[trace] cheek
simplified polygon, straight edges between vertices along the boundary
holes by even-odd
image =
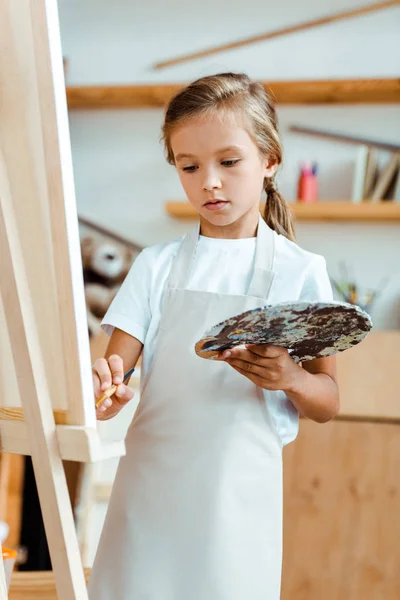
[[[241,177],[244,180],[250,181],[259,183],[257,182],[264,179],[264,170],[256,163],[244,165],[237,170],[237,175]]]
[[[198,190],[199,184],[195,175],[195,174],[189,176],[183,173],[184,174],[179,174],[180,181],[183,188],[185,192],[188,197],[192,197],[198,194]]]
[[[181,183],[182,185],[185,189],[187,188],[190,181],[186,173],[182,171],[178,171],[178,175]]]
[[[247,169],[237,173],[232,179],[232,183],[236,186],[251,192],[254,193],[261,194],[263,187],[264,175],[259,168],[254,168],[250,169]]]

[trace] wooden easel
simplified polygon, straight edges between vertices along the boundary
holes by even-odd
[[[62,57],[56,0],[0,0],[0,357],[0,450],[32,457],[59,600],[87,600],[86,587],[62,460],[90,462],[124,454],[124,442],[102,442],[97,433],[83,285]],[[0,598],[6,597],[2,563],[0,569]]]

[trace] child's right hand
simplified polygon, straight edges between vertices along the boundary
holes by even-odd
[[[118,386],[116,392],[111,397],[106,399],[99,408],[96,409],[96,416],[98,420],[107,420],[115,416],[133,397],[133,390],[123,383],[124,370],[122,358],[114,353],[108,359],[102,358],[97,359],[94,364],[92,369],[93,373],[93,382],[96,402],[106,390],[113,384]]]

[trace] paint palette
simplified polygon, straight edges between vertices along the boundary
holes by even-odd
[[[211,359],[221,352],[238,345],[262,344],[279,346],[287,348],[296,363],[336,354],[352,347],[361,342],[372,328],[372,322],[369,315],[356,305],[338,302],[292,302],[265,306],[245,312],[221,322],[205,332],[202,338],[195,345],[195,353],[202,358]]]

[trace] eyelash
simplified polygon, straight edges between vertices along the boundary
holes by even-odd
[[[220,163],[226,167],[226,168],[230,168],[234,166],[238,163],[239,163],[241,159],[233,159],[229,160],[223,161]],[[193,166],[184,167],[182,170],[185,172],[191,173],[195,172],[195,170],[199,167]],[[227,163],[232,163],[230,164],[225,164]]]

